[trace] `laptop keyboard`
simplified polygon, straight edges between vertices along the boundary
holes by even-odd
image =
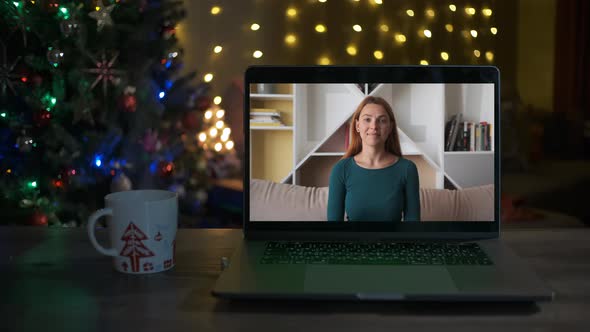
[[[308,242],[274,241],[268,243],[261,261],[262,264],[319,264],[342,265],[491,265],[492,262],[482,249],[475,243],[408,243],[372,242],[368,243],[360,242]]]

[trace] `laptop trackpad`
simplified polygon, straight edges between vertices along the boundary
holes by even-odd
[[[304,288],[306,292],[320,293],[333,292],[353,293],[366,292],[390,292],[406,294],[410,293],[421,294],[426,292],[443,293],[457,290],[446,267],[442,266],[386,266],[364,265],[306,265]]]

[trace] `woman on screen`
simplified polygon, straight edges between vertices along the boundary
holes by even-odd
[[[344,156],[332,169],[329,181],[328,212],[327,210],[328,221],[343,221],[345,212],[349,221],[402,221],[420,221],[419,179],[416,165],[411,161],[402,157],[396,122],[391,106],[381,97],[368,96],[360,103],[353,115],[350,124],[350,144]]]

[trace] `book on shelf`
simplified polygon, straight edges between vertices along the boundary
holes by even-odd
[[[282,122],[280,112],[274,109],[258,108],[253,108],[250,114],[250,126],[285,126]]]
[[[462,128],[459,130],[460,125],[462,121],[462,112],[452,116],[450,120],[447,123],[445,127],[446,137],[445,147],[445,151],[453,151],[455,147],[456,142],[458,133],[463,131]]]
[[[482,121],[478,123],[466,122],[452,123],[459,117],[457,116],[447,123],[445,137],[447,137],[447,141],[445,143],[445,151],[493,151],[493,125],[485,121]],[[451,145],[453,137],[453,131],[455,131],[455,140],[454,145]]]

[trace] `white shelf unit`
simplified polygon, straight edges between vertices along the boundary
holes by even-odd
[[[251,128],[251,142],[256,143],[257,153],[251,155],[251,176],[272,180],[278,182],[320,187],[328,185],[329,174],[333,166],[344,154],[346,132],[350,118],[358,105],[367,95],[367,84],[362,91],[354,84],[292,84],[279,87],[276,95],[251,94],[251,106],[280,106],[287,109],[286,104],[272,104],[287,102],[291,108],[286,112],[288,128]],[[462,112],[464,121],[493,123],[493,85],[471,84],[380,84],[368,94],[383,97],[392,106],[397,123],[403,155],[416,163],[420,177],[421,187],[444,188],[445,177],[458,188],[493,183],[493,151],[462,151],[444,152],[444,129],[446,121],[455,113]],[[262,130],[268,133],[262,142],[252,142],[252,134],[259,137]],[[252,167],[261,165],[266,169],[252,171]],[[269,152],[275,157],[268,161]],[[279,111],[284,112],[280,107],[276,107]],[[279,131],[286,131],[280,136]],[[267,161],[260,163],[261,158]]]

